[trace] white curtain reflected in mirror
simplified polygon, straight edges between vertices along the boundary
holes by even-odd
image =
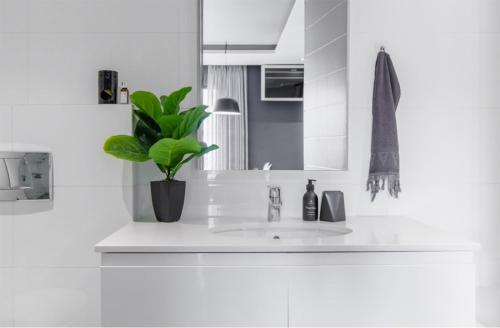
[[[213,111],[214,106],[217,100],[221,98],[232,98],[238,103],[240,115],[229,115],[222,113],[215,113],[205,120],[203,125],[199,132],[199,137],[208,144],[217,144],[219,149],[206,155],[200,160],[202,168],[206,170],[244,170],[248,168],[247,112],[247,88],[246,86],[247,74],[245,66],[208,66],[206,74],[206,88],[204,85],[203,98],[203,103],[209,106],[209,111]]]

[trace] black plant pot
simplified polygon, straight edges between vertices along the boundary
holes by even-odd
[[[161,222],[175,222],[179,220],[182,213],[185,196],[186,181],[176,181],[178,180],[169,181],[163,180],[165,181],[151,181],[151,188],[152,200],[156,219]]]

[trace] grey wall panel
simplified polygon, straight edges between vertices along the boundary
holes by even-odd
[[[261,169],[264,164],[269,161],[273,164],[272,169],[297,170],[303,170],[303,102],[261,101],[261,83],[260,66],[249,66],[247,71],[248,81],[248,132],[249,154],[249,169],[257,168]]]

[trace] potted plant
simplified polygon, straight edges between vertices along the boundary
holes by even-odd
[[[179,220],[182,212],[185,194],[185,181],[175,180],[175,176],[182,166],[191,160],[200,157],[209,152],[218,149],[218,145],[207,145],[193,137],[203,121],[211,114],[206,111],[207,106],[201,105],[185,110],[181,110],[181,103],[192,89],[191,87],[184,87],[158,99],[153,93],[145,91],[135,91],[130,97],[136,122],[133,136],[123,135],[110,136],[105,142],[103,148],[106,153],[123,160],[138,162],[154,161],[159,170],[166,175],[164,181],[151,181],[151,191],[154,210],[157,220],[163,222],[174,222]]]

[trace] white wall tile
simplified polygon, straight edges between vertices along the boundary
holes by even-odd
[[[29,12],[30,32],[35,33],[166,33],[177,33],[180,28],[181,1],[169,0],[114,0],[98,1],[76,0],[67,1],[49,0],[29,0]]]
[[[104,153],[102,149],[103,144],[107,137],[117,134],[130,134],[131,128],[131,111],[129,106],[97,106],[15,106],[13,117],[13,140],[17,143],[27,143],[47,147],[53,151],[54,167],[54,185],[59,186],[113,186],[130,185],[130,164],[116,159]]]
[[[0,144],[4,144],[3,148],[7,147],[6,143],[7,144],[11,142],[11,138],[12,128],[11,130],[12,122],[12,111],[10,106],[0,105]]]
[[[387,35],[391,40],[394,35],[408,35],[412,37],[416,35],[432,35],[438,33],[474,33],[478,31],[478,23],[479,19],[478,12],[478,3],[483,1],[471,0],[442,0],[438,1],[432,0],[407,1],[391,0],[379,0],[375,1],[367,0],[350,0],[350,9],[351,13],[356,13],[350,15],[351,23],[351,33],[355,34],[360,33],[372,33],[380,35]]]
[[[406,110],[406,108],[399,108],[397,114],[398,128],[400,147],[400,153],[401,177],[403,184],[414,182],[428,181],[432,183],[455,183],[459,181],[463,183],[477,182],[479,177],[478,166],[478,152],[477,143],[479,131],[476,112],[472,110],[461,110],[457,109],[447,110]]]
[[[346,124],[347,120],[347,116],[346,105],[331,105],[329,106],[321,107],[309,110],[304,112],[304,137],[317,137],[340,136],[347,136],[347,128]]]
[[[0,202],[0,267],[10,267],[13,263],[13,207],[11,202]],[[2,149],[10,149],[11,135],[11,124],[12,112],[10,106],[0,106],[0,144]],[[11,322],[7,319],[9,310],[13,310],[11,305],[5,303],[10,296],[5,289],[8,281],[9,272],[4,270],[0,272],[0,326],[3,325],[8,326]],[[6,293],[2,298],[2,293]]]
[[[193,89],[182,105],[188,108],[199,104],[198,97],[199,99],[200,93],[197,83],[199,74],[199,60],[198,56],[199,52],[199,39],[197,33],[179,34],[179,60],[178,65],[179,69],[178,71],[179,77],[177,83],[177,88],[184,86],[192,86]]]
[[[13,240],[14,224],[12,214],[13,216],[13,206],[12,202],[0,202],[0,267],[9,267],[13,265],[13,249],[14,244]]]
[[[93,21],[89,20],[90,13],[89,2],[75,0],[71,1],[43,0],[29,0],[27,13],[29,24],[29,32],[34,33],[55,33],[84,32],[86,25],[91,26]]]
[[[500,230],[500,222],[499,218],[500,208],[500,204],[498,201],[498,193],[500,184],[491,183],[478,186],[478,202],[474,221],[477,226],[477,237],[481,244],[481,251],[478,257],[478,263],[481,269],[478,273],[478,281],[479,285],[484,286],[500,285],[500,255],[497,250],[500,249],[500,239],[497,237]],[[500,298],[497,303],[500,307]]]
[[[305,21],[306,27],[314,23],[319,19],[325,14],[337,6],[345,0],[306,0],[305,3],[306,8],[305,12],[306,12]]]
[[[307,110],[312,108],[334,104],[347,104],[347,70],[340,70],[320,77],[305,83],[305,94],[307,95],[304,101],[304,108]]]
[[[478,118],[479,131],[475,141],[478,157],[478,163],[479,181],[486,183],[500,183],[500,177],[499,167],[500,163],[500,150],[498,146],[498,141],[500,137],[499,124],[500,126],[500,108],[496,109],[487,109],[479,110],[477,114]]]
[[[27,0],[0,0],[0,33],[23,32],[27,32],[28,27],[27,22]]]
[[[106,69],[107,62],[101,57],[107,56],[109,50],[99,36],[86,35],[50,34],[30,34],[29,71],[29,91],[31,104],[97,104],[97,72],[101,69]]]
[[[498,312],[498,308],[500,304],[500,285],[493,286],[481,287],[477,288],[477,301],[478,305],[477,314],[478,321],[481,325],[486,326],[499,326]]]
[[[28,69],[27,65],[28,51],[28,40],[26,35],[17,33],[4,34],[0,33],[0,104],[19,104],[26,103],[28,98],[27,87]]]
[[[19,266],[77,266],[94,267],[100,264],[100,254],[94,251],[93,246],[98,242],[132,220],[130,204],[125,203],[132,188],[111,187],[95,188],[75,188],[59,187],[54,190],[54,196],[53,208],[40,208],[40,204],[36,203],[22,202],[15,203],[14,242],[15,264]]]
[[[398,200],[392,200],[387,214],[394,215],[405,215],[416,219],[424,223],[429,225],[457,235],[468,240],[477,240],[478,234],[478,228],[477,207],[479,203],[478,197],[478,188],[476,184],[470,184],[462,182],[452,183],[435,183],[431,180],[423,180],[419,183],[409,182],[402,182],[402,192]]]
[[[431,79],[436,81],[436,92],[432,104],[436,106],[473,107],[477,106],[479,94],[479,76],[477,68],[479,63],[479,44],[476,34],[464,34],[462,35],[449,35],[437,38],[433,51],[434,57],[428,64],[420,65],[417,63],[404,62],[400,64],[401,70],[408,66],[416,67],[420,66],[422,81],[425,74],[427,74],[427,82]],[[411,79],[411,75],[406,75],[401,82],[403,83]],[[406,93],[410,93],[412,89],[408,88]],[[430,67],[434,71],[427,71]]]
[[[496,0],[484,0],[480,1],[477,1],[479,16],[480,17],[479,22],[479,32],[484,33],[500,33],[500,22],[498,18],[498,12],[500,12],[500,1]]]
[[[357,34],[349,34],[349,47],[348,78],[348,90],[349,108],[358,108],[371,107],[374,75],[374,67],[378,50],[382,44],[388,46],[385,42],[381,42],[376,38],[371,35],[365,34],[355,35]],[[397,72],[399,72],[399,66],[397,61],[394,65]]]
[[[498,59],[500,55],[500,34],[484,34],[479,36],[479,63],[478,68],[479,72],[480,98],[480,103],[481,107],[496,108],[500,108],[500,96],[498,90],[500,90],[500,63]]]
[[[312,137],[304,138],[304,166],[306,170],[323,170],[344,168],[347,164],[347,159],[345,155],[347,154],[347,141],[345,136],[329,136],[327,137]]]
[[[10,327],[14,326],[14,301],[13,286],[14,282],[13,275],[13,268],[0,268],[0,327]]]
[[[150,90],[158,94],[162,94],[177,87],[179,54],[178,53],[178,34],[30,34],[30,56],[29,63],[30,75],[29,88],[31,104],[97,104],[97,85],[98,71],[104,69],[110,69],[119,71],[119,81],[127,81],[130,91],[139,89]]]
[[[95,268],[17,268],[15,272],[15,319],[16,325],[23,326],[100,326],[100,284],[99,269]]]
[[[175,2],[180,6],[180,15],[179,19],[180,23],[179,32],[184,33],[198,33],[199,29],[198,19],[196,17],[198,10],[198,0],[182,0],[184,1],[179,1]]]
[[[305,48],[304,51],[307,54],[318,49],[318,48],[347,33],[347,21],[348,23],[347,8],[348,6],[347,1],[338,6],[335,10],[328,12],[330,13],[325,12],[325,16],[323,17],[313,25],[306,28]],[[328,1],[333,4],[337,1]]]
[[[339,39],[335,42],[326,45],[318,51],[306,56],[305,61],[305,65],[307,68],[304,73],[305,74],[304,79],[306,81],[317,78],[321,76],[346,67],[347,63],[346,52],[347,54],[347,38],[344,36]]]
[[[371,115],[371,110],[367,108],[363,109],[358,109],[351,107],[348,113],[348,170],[345,172],[340,172],[344,177],[343,182],[347,182],[365,185],[368,177],[370,153],[371,141],[371,126],[372,122]]]

